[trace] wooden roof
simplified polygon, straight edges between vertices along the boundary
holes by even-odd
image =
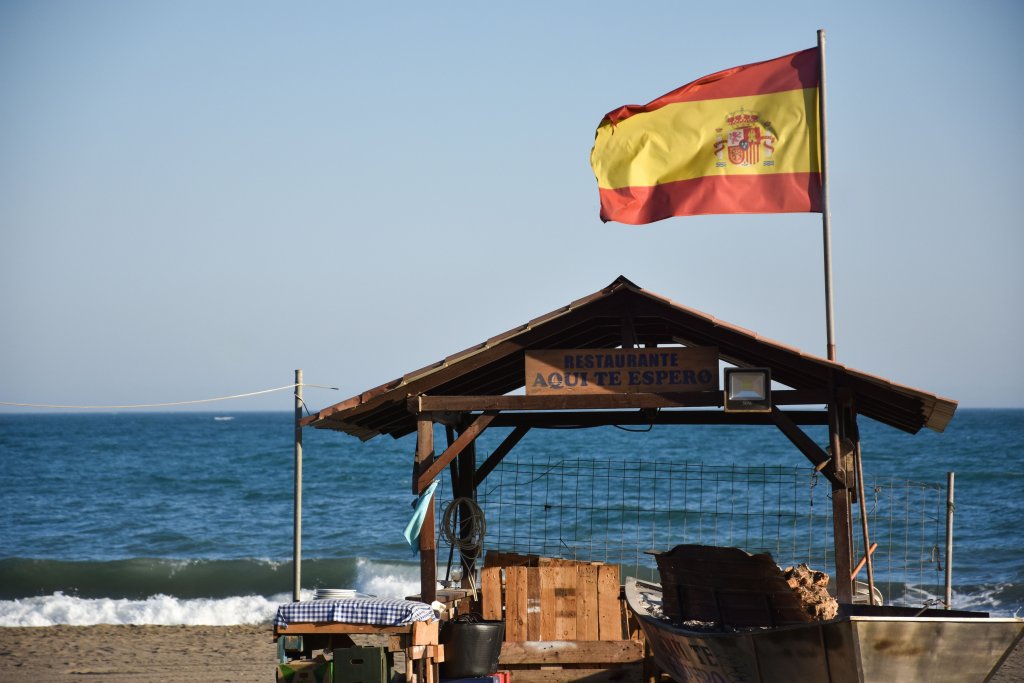
[[[773,380],[816,396],[826,396],[830,379],[852,391],[858,413],[913,434],[925,427],[942,432],[956,410],[957,402],[902,385],[799,350],[654,294],[621,276],[605,288],[437,362],[324,409],[304,419],[301,424],[346,432],[365,440],[384,433],[396,438],[415,431],[415,417],[407,407],[407,399],[416,396],[501,396],[524,387],[524,354],[526,349],[614,348],[624,344],[706,346],[718,347],[721,360],[738,366],[771,368]]]

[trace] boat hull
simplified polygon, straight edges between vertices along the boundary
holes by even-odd
[[[626,596],[649,642],[657,666],[681,683],[790,683],[801,680],[835,683],[877,683],[897,681],[927,681],[937,683],[984,682],[1024,635],[1024,619],[1002,618],[963,618],[850,616],[824,622],[729,633],[688,631],[650,615],[634,579],[627,579]]]

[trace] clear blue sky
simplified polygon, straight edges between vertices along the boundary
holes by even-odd
[[[587,160],[601,115],[625,103],[643,103],[707,73],[813,46],[817,28],[826,28],[837,357],[848,365],[977,406],[1021,406],[1024,270],[1020,119],[1024,112],[1024,6],[1018,0],[957,2],[579,3],[93,2],[0,2],[0,401],[69,404],[156,403],[218,396],[289,384],[297,367],[308,382],[341,387],[339,392],[305,391],[312,407],[327,405],[444,357],[607,285],[620,273],[656,293],[821,356],[825,345],[820,215],[679,217],[641,228],[599,222],[596,184]],[[754,270],[766,261],[770,276],[754,289],[729,286],[723,274],[726,261]],[[291,409],[291,396],[284,392],[206,409]]]

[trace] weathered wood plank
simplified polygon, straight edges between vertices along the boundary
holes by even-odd
[[[599,638],[603,641],[620,640],[623,636],[623,631],[621,617],[619,569],[616,565],[598,565],[598,608]]]
[[[536,557],[536,566],[575,566],[581,563],[576,560],[567,559],[555,557]]]
[[[584,564],[577,568],[576,584],[577,638],[582,641],[599,640],[598,603],[598,565]]]
[[[539,573],[539,592],[540,626],[539,640],[560,640],[556,624],[556,568],[550,565],[540,567],[535,570]]]
[[[521,562],[517,560],[522,557],[516,554],[492,550],[488,550],[485,557],[485,566],[495,566],[499,567],[516,566],[526,566]]]
[[[414,622],[412,625],[412,645],[436,645],[439,641],[439,621],[431,622]]]
[[[285,635],[348,634],[409,634],[412,629],[411,625],[399,626],[381,626],[369,624],[357,624],[333,622],[298,622],[274,627],[274,636]]]
[[[566,683],[582,681],[589,683],[641,683],[643,679],[642,664],[632,664],[603,669],[581,668],[559,669],[512,669],[512,677],[516,683]]]
[[[577,565],[567,563],[554,567],[554,591],[555,595],[554,610],[555,629],[556,639],[563,640],[577,640],[577,606],[576,585]]]
[[[528,665],[551,666],[578,664],[622,664],[642,661],[644,654],[643,642],[631,640],[611,641],[582,641],[532,641],[503,643],[499,661],[500,666]]]
[[[526,568],[522,567],[509,567],[505,568],[506,576],[506,641],[512,642],[526,640],[527,636],[527,624],[528,598]]]
[[[500,620],[504,618],[502,607],[501,567],[495,566],[485,566],[481,571],[482,615],[485,620]]]
[[[523,557],[526,564],[528,599],[527,632],[525,640],[534,641],[541,641],[541,624],[543,608],[541,599],[540,572],[536,565],[536,558]]]
[[[682,544],[669,551],[655,555],[665,592],[662,606],[665,614],[673,619],[715,621],[737,626],[772,626],[788,623],[809,621],[809,616],[801,608],[800,602],[771,556],[767,554],[750,555],[739,549]]]

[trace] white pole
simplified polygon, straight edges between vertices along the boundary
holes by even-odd
[[[947,610],[952,608],[952,567],[953,543],[953,516],[955,508],[954,495],[954,472],[947,472],[947,501],[946,534],[945,581],[945,607]]]

